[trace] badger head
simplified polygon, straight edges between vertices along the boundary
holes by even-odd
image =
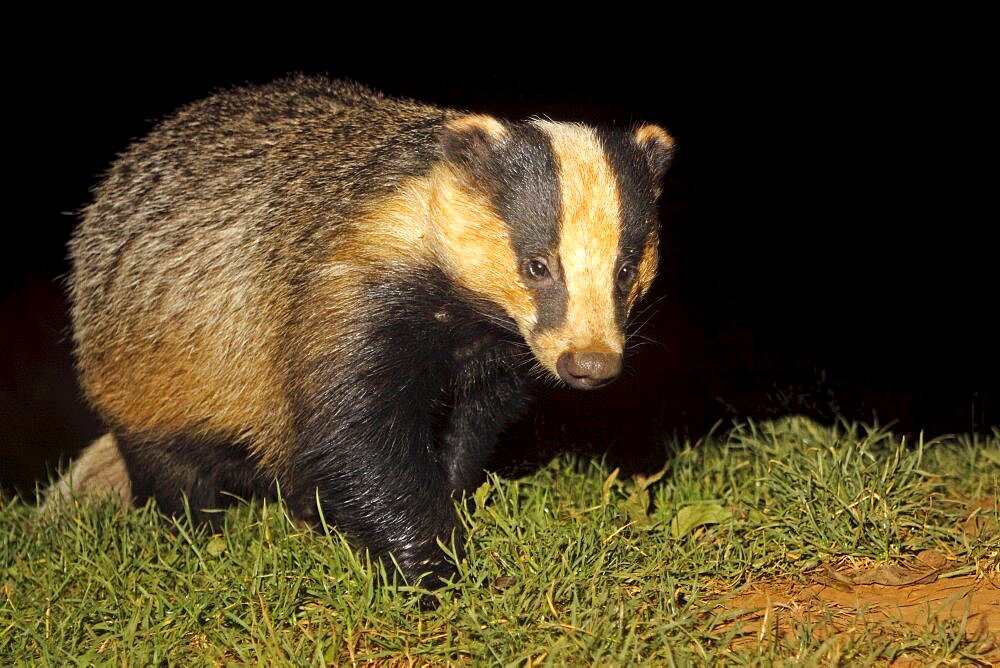
[[[674,142],[668,133],[656,125],[642,125],[633,131],[601,130],[583,125],[537,120],[515,124],[480,115],[467,115],[449,121],[442,135],[442,174],[432,202],[435,243],[439,261],[457,282],[502,309],[526,341],[541,368],[576,389],[595,389],[613,380],[621,373],[626,321],[636,302],[648,291],[657,270],[658,223],[656,205],[662,177],[672,157]]]

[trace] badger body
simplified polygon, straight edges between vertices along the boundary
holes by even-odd
[[[667,133],[653,124],[622,132],[540,120],[517,123],[390,98],[350,82],[301,77],[222,92],[182,109],[124,152],[96,191],[70,244],[73,267],[70,282],[76,361],[84,393],[109,426],[128,475],[126,491],[137,503],[152,498],[168,513],[181,512],[185,496],[197,518],[235,497],[270,496],[278,485],[294,514],[313,520],[318,503],[326,518],[376,554],[392,554],[408,578],[452,572],[435,540],[448,540],[456,525],[452,497],[476,485],[500,431],[523,410],[529,376],[543,376],[586,390],[612,380],[620,370],[628,312],[654,279],[657,254],[656,196],[674,144]],[[105,438],[100,449],[105,460],[112,442]]]

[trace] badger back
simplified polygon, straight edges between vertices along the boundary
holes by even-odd
[[[69,246],[73,267],[69,282],[77,366],[86,396],[113,428],[134,433],[196,432],[215,439],[242,440],[261,454],[282,449],[290,437],[284,378],[289,331],[305,283],[345,245],[359,209],[396,191],[402,181],[426,173],[439,154],[437,140],[442,124],[456,113],[408,101],[391,99],[352,83],[297,77],[260,87],[235,89],[192,104],[162,122],[120,156],[96,191]]]

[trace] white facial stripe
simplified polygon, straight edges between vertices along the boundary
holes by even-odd
[[[568,295],[565,321],[558,331],[566,350],[598,350],[621,352],[624,344],[623,336],[615,319],[616,312],[614,279],[619,247],[621,212],[615,175],[606,157],[601,143],[594,130],[586,126],[538,121],[537,126],[549,135],[560,170],[561,202],[562,214],[560,234],[559,257]]]

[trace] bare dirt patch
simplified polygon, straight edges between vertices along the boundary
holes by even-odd
[[[758,584],[732,598],[726,606],[729,610],[749,610],[738,622],[740,631],[735,644],[744,648],[749,643],[766,644],[776,639],[791,640],[804,633],[825,638],[837,636],[846,641],[861,631],[890,639],[904,634],[909,626],[931,630],[947,625],[961,624],[967,638],[974,641],[980,658],[1000,666],[1000,573],[980,573],[955,574],[940,554],[925,553],[913,568],[877,566],[872,568],[829,570],[813,577],[811,583],[797,584],[778,582]],[[902,658],[896,663],[903,665],[920,660]]]
[[[845,644],[862,633],[896,649],[893,665],[923,665],[927,657],[906,653],[907,638],[928,637],[945,630],[944,636],[954,638],[964,635],[972,655],[961,654],[961,664],[1000,666],[1000,566],[993,558],[990,564],[963,563],[936,550],[926,550],[898,564],[882,564],[850,558],[807,576],[806,582],[777,581],[754,583],[728,600],[723,611],[740,614],[732,624],[738,628],[734,647],[763,646],[778,640],[792,643],[806,635]],[[961,528],[970,538],[998,535],[997,510],[993,499],[969,500],[969,513]]]

